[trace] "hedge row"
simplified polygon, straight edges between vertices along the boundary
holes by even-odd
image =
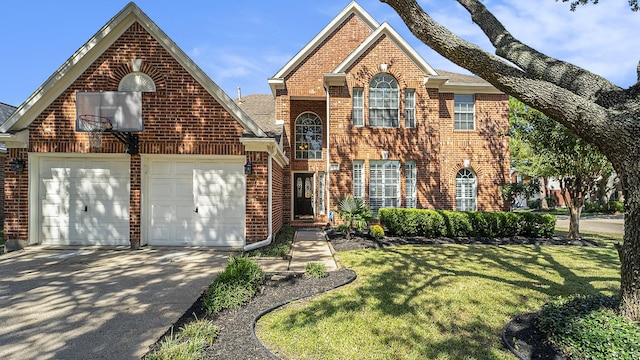
[[[514,236],[537,237],[551,237],[554,233],[556,219],[553,215],[525,212],[461,212],[442,210],[410,209],[399,208],[386,208],[378,210],[378,216],[382,225],[386,227],[388,235],[405,236],[423,236],[432,238],[441,236],[450,237],[510,237]]]

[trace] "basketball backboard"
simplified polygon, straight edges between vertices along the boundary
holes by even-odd
[[[86,124],[80,120],[82,116],[94,116],[109,120],[111,124],[110,131],[115,132],[139,132],[143,130],[142,111],[142,92],[114,91],[111,92],[77,92],[76,97],[76,131],[83,132],[91,132],[97,130],[88,128]]]

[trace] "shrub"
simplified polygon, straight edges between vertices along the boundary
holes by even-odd
[[[396,208],[392,209],[380,209],[379,212],[381,224],[386,227],[389,234],[401,236],[420,236],[431,237],[446,236],[451,237],[468,236],[491,237],[510,237],[520,235],[534,237],[549,237],[554,235],[556,218],[552,215],[527,212],[460,212],[441,210],[409,209]]]
[[[615,213],[624,213],[624,206],[623,202],[616,200],[612,200],[608,202],[607,206],[608,212]]]
[[[328,276],[328,274],[326,268],[323,264],[312,262],[310,262],[306,264],[305,269],[305,275],[312,278],[322,278]]]
[[[468,213],[442,210],[438,212],[440,212],[444,219],[446,230],[446,236],[451,237],[458,237],[469,236],[473,234],[473,228]]]
[[[384,237],[385,236],[384,229],[379,225],[374,225],[369,228],[369,235],[375,238],[376,239],[380,239]]]
[[[533,200],[528,200],[527,203],[528,208],[533,209],[539,209],[541,206],[541,200],[539,199],[535,199]]]
[[[209,315],[225,309],[236,309],[248,302],[255,294],[264,281],[265,277],[264,272],[257,262],[249,258],[241,256],[231,256],[225,269],[211,284],[208,289],[204,299],[204,305]]]
[[[264,247],[252,250],[246,253],[247,256],[252,257],[283,257],[289,254],[295,233],[295,229],[285,224],[275,235],[272,243]]]
[[[342,199],[335,199],[338,206],[337,212],[347,226],[346,238],[350,239],[351,228],[356,228],[360,230],[365,229],[369,221],[373,220],[373,216],[371,211],[362,198],[355,198],[349,195]]]
[[[207,320],[197,320],[187,324],[181,328],[178,334],[172,334],[161,341],[158,349],[143,358],[146,360],[186,359],[206,359],[206,348],[212,344],[219,331],[218,327]]]
[[[550,342],[571,358],[580,359],[640,359],[640,326],[626,320],[616,314],[615,310],[618,306],[619,300],[615,297],[599,296],[582,296],[560,299],[544,306],[536,323],[537,328],[546,334]]]
[[[546,197],[547,205],[550,209],[555,208],[557,204],[557,199],[555,197],[551,196],[550,197]]]

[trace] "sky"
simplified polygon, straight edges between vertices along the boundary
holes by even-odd
[[[243,95],[271,92],[266,80],[275,74],[343,9],[351,0],[280,0],[276,1],[254,0],[183,0],[179,1],[139,0],[135,3],[206,73],[232,98],[237,98],[237,88],[241,87]],[[571,13],[568,4],[551,0],[484,0],[483,2],[516,38],[549,56],[573,63],[606,78],[625,89],[637,81],[636,69],[640,56],[640,13],[631,12],[625,0],[602,1],[597,5],[584,6]],[[0,10],[0,102],[18,107],[75,52],[129,2],[124,0],[81,1],[77,0],[25,0],[21,1],[3,1]],[[493,48],[466,11],[453,0],[420,0],[420,4],[436,20],[460,36],[493,53]],[[359,4],[380,23],[386,21],[405,38],[434,69],[468,73],[442,57],[415,38],[392,8],[376,0],[358,0]]]

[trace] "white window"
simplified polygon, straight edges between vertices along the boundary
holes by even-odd
[[[364,126],[364,97],[362,88],[353,88],[353,95],[352,99],[353,103],[352,115],[353,119],[353,126]]]
[[[318,172],[318,212],[321,216],[325,214],[325,174],[324,172],[320,172],[319,174]]]
[[[364,199],[364,160],[353,160],[353,198],[360,198]]]
[[[409,128],[413,128],[416,126],[415,99],[415,89],[405,89],[405,99],[404,103],[405,107],[405,127]]]
[[[405,208],[416,208],[417,203],[416,172],[416,165],[415,161],[407,161],[405,164],[405,178],[406,183],[405,185],[406,197],[406,201]]]
[[[400,165],[399,161],[370,161],[369,194],[370,208],[376,215],[379,208],[393,208],[398,207],[399,201],[399,193],[400,175],[399,173]]]
[[[454,130],[475,130],[474,112],[475,114],[474,103],[474,95],[466,95],[454,94]]]
[[[398,82],[394,77],[385,73],[374,76],[370,83],[369,96],[369,125],[373,127],[398,127],[399,97]]]
[[[295,129],[295,159],[322,159],[322,123],[318,116],[312,113],[304,113],[297,118]]]
[[[467,169],[461,169],[456,176],[456,210],[461,211],[476,211],[477,207],[477,187],[476,178],[473,172]]]

